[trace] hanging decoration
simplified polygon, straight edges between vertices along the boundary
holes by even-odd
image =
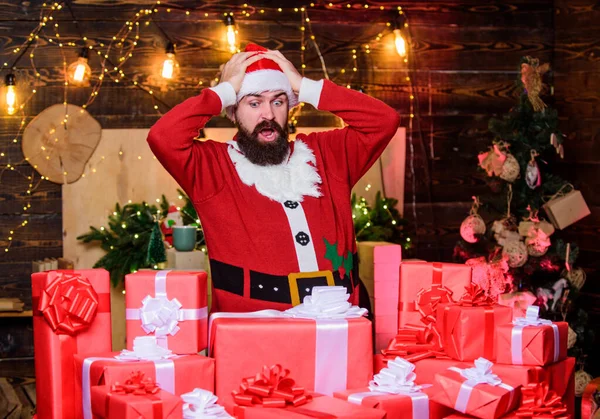
[[[237,40],[237,32],[233,15],[233,13],[228,13],[230,14],[226,14],[224,21],[226,29],[226,41],[229,52],[233,54],[239,51]]]
[[[526,263],[528,258],[528,254],[527,247],[523,241],[517,240],[512,240],[503,245],[502,255],[508,258],[508,263],[509,267],[514,268],[521,267]]]
[[[89,84],[89,80],[91,75],[91,69],[88,63],[88,48],[82,48],[77,61],[70,64],[67,70],[68,78],[69,82],[78,85],[84,85]]]
[[[175,77],[177,72],[179,68],[179,64],[177,62],[175,58],[175,45],[169,41],[166,47],[166,52],[165,50],[166,57],[164,61],[162,66],[161,75],[164,79],[171,80]]]
[[[9,73],[5,78],[5,83],[6,89],[5,98],[6,110],[8,115],[12,115],[16,113],[17,109],[17,94],[16,89],[15,76],[13,73]]]
[[[512,278],[506,275],[509,269],[508,262],[508,258],[503,255],[501,258],[488,262],[486,257],[473,258],[466,261],[465,264],[472,267],[472,282],[478,285],[484,290],[486,295],[496,301],[499,295],[503,294],[511,284]]]
[[[536,150],[531,150],[531,159],[528,164],[526,170],[525,177],[526,183],[530,189],[534,189],[540,186],[542,182],[541,180],[541,176],[537,161],[534,159],[539,155]]]
[[[507,153],[506,155],[506,159],[502,167],[502,171],[499,177],[507,182],[512,183],[519,177],[520,171],[520,167],[518,162],[516,158],[511,154]]]
[[[480,204],[478,197],[473,196],[474,203],[473,203],[470,211],[470,215],[461,223],[460,230],[460,234],[463,239],[469,243],[475,243],[479,240],[478,236],[485,234],[486,230],[486,226],[484,221],[480,215],[479,216],[478,211]]]
[[[525,57],[525,62],[521,64],[521,81],[526,90],[528,98],[535,112],[541,112],[546,106],[545,104],[539,96],[542,90],[543,85],[542,82],[542,75],[549,70],[549,64],[547,63],[540,66],[539,59],[530,57]]]
[[[505,153],[501,149],[502,143],[495,143],[490,149],[489,151],[478,154],[479,166],[485,170],[488,176],[501,176],[503,170],[503,166],[507,158]]]
[[[561,159],[564,158],[564,148],[562,142],[563,141],[559,141],[558,136],[554,133],[553,132],[550,136],[550,144],[555,148],[556,152],[556,153],[560,155]]]

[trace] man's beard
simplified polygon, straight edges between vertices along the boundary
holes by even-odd
[[[254,129],[252,133],[248,131],[241,125],[237,123],[238,129],[237,141],[241,151],[250,162],[260,166],[277,165],[283,162],[289,154],[288,131],[287,124],[284,129],[277,122],[265,120],[259,123]],[[278,138],[270,142],[264,142],[259,139],[259,133],[265,129],[273,129]]]

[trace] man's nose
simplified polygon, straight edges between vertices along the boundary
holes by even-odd
[[[262,119],[269,120],[273,120],[274,118],[274,113],[272,107],[270,103],[264,103],[261,110],[261,115]]]

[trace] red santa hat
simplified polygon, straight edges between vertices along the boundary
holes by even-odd
[[[242,85],[237,95],[237,103],[244,97],[250,94],[258,94],[269,91],[284,91],[287,96],[290,109],[298,104],[298,96],[294,93],[288,78],[283,72],[277,63],[269,59],[263,58],[252,64],[246,70],[246,74],[243,80]],[[244,51],[247,52],[267,52],[266,48],[252,43],[248,43]]]

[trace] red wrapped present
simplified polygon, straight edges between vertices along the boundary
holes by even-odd
[[[435,321],[436,308],[437,304],[452,301],[452,295],[459,296],[471,282],[471,267],[462,264],[413,262],[401,262],[400,267],[400,284],[398,306],[398,327],[402,328],[408,324],[421,324],[421,318],[429,318]]]
[[[521,389],[522,398],[520,407],[514,412],[504,417],[507,418],[523,418],[556,419],[569,419],[573,416],[567,412],[567,408],[561,400],[561,397],[551,390],[547,381],[540,383],[536,383],[525,386]]]
[[[77,379],[76,399],[78,408],[76,418],[90,418],[91,403],[90,390],[97,385],[112,385],[116,383],[123,383],[129,376],[132,370],[139,371],[156,382],[161,389],[172,394],[179,395],[190,392],[195,388],[202,388],[210,391],[214,391],[214,360],[200,355],[170,356],[164,353],[151,354],[151,348],[144,352],[136,347],[141,356],[133,355],[137,352],[124,351],[120,353],[107,353],[94,356],[75,356],[75,367]],[[141,337],[136,339],[136,346],[140,340],[151,340],[156,338],[150,337]],[[155,345],[155,350],[169,351]],[[148,357],[147,361],[141,358]]]
[[[420,386],[415,383],[414,365],[400,357],[389,361],[387,366],[379,373],[375,375],[368,387],[358,389],[335,392],[334,397],[367,407],[384,410],[387,414],[386,419],[440,419],[452,411],[452,409],[430,400],[431,390],[428,386]]]
[[[529,306],[525,317],[518,317],[510,324],[498,325],[496,333],[496,343],[497,363],[520,365],[538,365],[543,366],[566,359],[567,350],[568,322],[553,322],[539,318],[539,306]]]
[[[435,376],[435,382],[432,400],[452,408],[460,412],[484,419],[496,419],[509,412],[515,407],[518,401],[518,396],[515,388],[503,382],[498,375],[492,373],[492,363],[486,359],[480,358],[475,361],[475,368],[462,369],[455,367],[451,367],[447,370],[439,373]]]
[[[549,383],[550,389],[560,396],[567,409],[567,413],[574,417],[575,413],[575,396],[574,392],[575,386],[575,382],[574,377],[576,360],[572,357],[568,357],[562,361],[543,367],[546,372],[545,380]]]
[[[35,366],[36,376],[43,379],[36,380],[37,414],[44,419],[68,419],[74,417],[76,402],[73,396],[75,388],[75,372],[72,358],[76,354],[87,354],[99,351],[111,351],[110,285],[109,273],[101,268],[90,270],[69,270],[41,272],[32,274],[32,292],[33,326],[35,349]]]
[[[495,304],[487,297],[479,285],[472,284],[466,287],[467,292],[463,295],[457,304],[443,304],[438,306],[437,327],[440,332],[446,354],[453,359],[464,361],[471,361],[483,356],[487,359],[495,360],[495,330],[497,325],[509,323],[512,321],[512,308]]]
[[[595,414],[597,413],[600,408],[597,401],[596,401],[595,397],[600,391],[600,378],[596,378],[591,381],[586,387],[582,396],[581,409],[581,419],[592,419]]]
[[[126,326],[127,348],[132,349],[134,337],[150,335],[159,338],[159,342],[162,346],[171,350],[176,354],[196,354],[207,347],[207,272],[173,271],[139,271],[125,276],[126,300]]]
[[[326,419],[382,419],[387,416],[384,411],[361,407],[336,399],[316,394],[309,393],[290,376],[290,371],[281,367],[281,365],[274,365],[269,368],[265,366],[257,374],[242,379],[238,389],[232,392],[234,405],[225,405],[239,419],[251,419],[286,418],[295,419],[316,417]]]
[[[91,389],[92,407],[93,416],[105,419],[113,418],[124,419],[136,419],[140,418],[151,419],[182,419],[182,398],[162,390],[150,379],[145,379],[143,373],[136,372],[122,384],[114,384],[110,386],[96,386]]]

